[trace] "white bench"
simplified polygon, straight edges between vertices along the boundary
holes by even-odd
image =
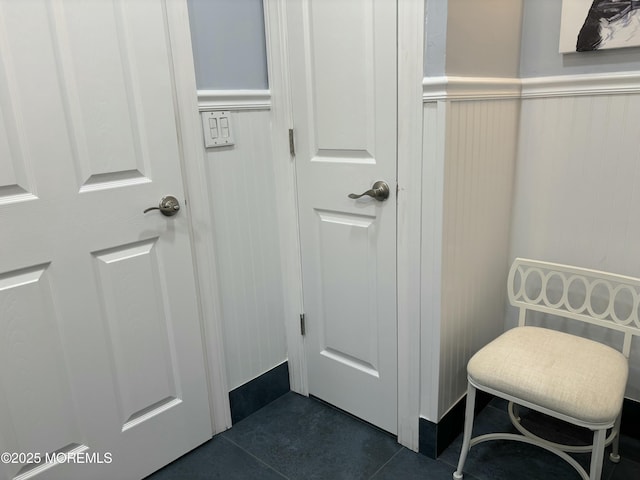
[[[512,265],[508,279],[508,294],[511,304],[519,308],[519,325],[503,334],[480,350],[472,357],[467,366],[468,380],[466,415],[463,440],[458,467],[452,478],[460,480],[469,449],[481,442],[499,439],[514,440],[539,446],[558,455],[574,467],[584,480],[600,480],[605,447],[612,444],[611,461],[619,462],[618,441],[622,405],[628,374],[628,362],[632,337],[640,334],[640,279],[558,264],[517,258]],[[588,446],[561,445],[536,436],[523,427],[513,405],[521,405],[593,431],[593,444]],[[477,388],[509,401],[509,415],[514,425],[522,435],[507,433],[494,433],[471,438]],[[535,311],[554,316],[546,318],[544,324],[557,323],[559,327],[568,327],[558,316],[583,322],[619,332],[608,336],[620,340],[620,351],[598,342],[552,329],[526,325],[528,311]],[[590,474],[566,452],[591,452]]]

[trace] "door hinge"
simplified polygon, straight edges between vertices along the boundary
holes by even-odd
[[[303,312],[301,315],[300,313],[300,327],[301,335],[304,336],[305,336],[306,332],[305,315]]]
[[[293,158],[295,155],[295,150],[294,135],[294,131],[293,129],[289,129],[288,133],[289,135],[289,144],[290,154]]]

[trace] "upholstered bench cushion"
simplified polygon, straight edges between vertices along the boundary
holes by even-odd
[[[611,422],[617,417],[622,405],[628,373],[628,361],[621,353],[601,343],[549,329],[525,326],[509,330],[477,352],[468,363],[469,379],[480,387],[484,386],[515,397],[525,399],[540,406],[585,422],[600,424]]]

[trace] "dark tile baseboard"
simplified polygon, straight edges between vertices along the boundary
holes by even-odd
[[[436,424],[423,418],[419,418],[419,452],[431,458],[437,458],[453,441],[463,431],[464,423],[466,395]],[[621,429],[621,433],[629,437],[640,440],[640,429],[636,428],[640,421],[640,402],[624,398]],[[476,413],[484,408],[491,400],[493,396],[478,390],[476,404]]]
[[[464,395],[437,424],[423,418],[419,418],[419,452],[431,458],[436,459],[453,441],[463,430],[465,413],[466,397]],[[481,391],[477,391],[476,402],[475,408],[476,413],[482,410],[491,400],[493,396]]]
[[[640,423],[640,402],[625,398],[623,404],[623,410],[621,428],[621,433],[635,439],[640,440],[640,429],[637,428]]]
[[[290,387],[288,366],[288,362],[284,362],[253,380],[232,390],[229,394],[232,423],[233,425],[243,419],[290,391]]]

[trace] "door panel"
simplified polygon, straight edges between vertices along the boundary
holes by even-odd
[[[173,325],[164,300],[168,295],[157,249],[158,237],[94,254],[102,316],[110,345],[113,374],[116,380],[119,412],[123,431],[138,423],[144,417],[174,405],[178,398],[175,375],[175,359],[172,353],[176,349],[171,341]]]
[[[3,451],[18,452],[21,445],[29,445],[36,451],[56,451],[71,445],[79,439],[73,398],[59,331],[61,318],[53,300],[49,265],[45,264],[8,272],[0,276],[0,331],[5,339],[0,350],[0,377],[13,388],[4,390],[3,406],[1,415],[3,428],[6,443]]]
[[[368,151],[367,147],[373,147],[374,107],[375,103],[371,103],[374,71],[373,67],[375,55],[373,40],[374,34],[373,27],[374,2],[350,1],[341,3],[329,2],[308,4],[308,17],[310,33],[307,50],[311,57],[310,79],[315,87],[314,99],[317,146],[320,156],[324,153],[330,157],[339,156],[340,150],[358,152],[361,156],[374,157],[374,152]]]
[[[322,314],[323,323],[319,323],[320,344],[324,347],[321,354],[346,365],[378,377],[378,365],[377,326],[369,320],[376,317],[376,300],[371,294],[376,288],[377,271],[375,222],[376,218],[368,216],[317,211],[320,220],[319,227],[320,238],[317,262],[320,266],[321,288],[326,301],[321,305],[326,309]]]
[[[112,454],[110,464],[41,463],[31,462],[0,464],[0,479],[106,479],[137,479],[145,476],[212,437],[188,220],[181,173],[165,3],[157,0],[34,0],[27,2],[0,0],[0,281],[0,452],[86,452],[92,455]],[[165,217],[155,210],[143,215],[143,209],[156,205],[167,193],[176,196],[183,206],[177,216]]]
[[[35,198],[33,194],[32,162],[28,155],[28,151],[24,137],[17,127],[22,121],[16,108],[17,88],[12,60],[7,49],[6,35],[2,35],[5,31],[2,17],[0,17],[0,205],[28,199]]]
[[[296,134],[296,167],[305,310],[307,321],[307,355],[309,392],[393,433],[397,430],[395,249],[396,223],[395,191],[396,177],[396,3],[361,0],[316,2],[291,0],[287,9],[290,52],[293,114]],[[369,197],[358,200],[347,198],[348,193],[362,193],[378,180],[387,181],[392,191],[389,200],[379,202]]]
[[[155,131],[159,127],[153,118],[158,115],[173,115],[172,111],[160,102],[153,101],[165,93],[170,84],[167,59],[153,51],[152,39],[164,36],[162,24],[145,24],[146,36],[138,34],[135,21],[149,8],[148,2],[116,2],[78,2],[69,13],[62,2],[53,3],[51,14],[54,48],[59,61],[58,67],[63,86],[64,107],[70,129],[74,161],[81,191],[85,191],[131,183],[135,184],[149,181],[151,158],[161,153],[153,140],[158,134],[176,135],[170,124],[164,132]],[[149,62],[157,62],[166,72],[154,78],[153,72],[159,70],[142,68]],[[95,45],[101,45],[101,55],[95,55]],[[177,157],[177,151],[169,152]]]

